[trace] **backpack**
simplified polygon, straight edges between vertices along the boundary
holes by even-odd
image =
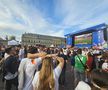
[[[4,78],[6,75],[7,74],[6,67],[5,63],[6,61],[9,57],[7,59],[3,60],[1,69],[2,75],[2,82],[6,81],[5,80],[5,78]]]
[[[2,70],[2,80],[4,83],[5,79],[4,77],[8,74],[6,73],[11,72],[13,74],[17,71],[18,71],[19,64],[16,58],[12,56],[10,56],[5,59],[7,60],[4,60]],[[9,68],[11,68],[10,70],[9,72]],[[10,63],[11,66],[9,66]],[[8,62],[8,63],[7,64],[7,62]]]

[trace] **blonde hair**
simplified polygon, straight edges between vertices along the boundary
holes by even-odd
[[[53,68],[52,64],[53,66],[52,61],[50,57],[46,57],[43,61],[42,63],[42,67],[39,73],[39,84],[38,89],[35,90],[54,90],[55,83],[54,78],[53,72]]]

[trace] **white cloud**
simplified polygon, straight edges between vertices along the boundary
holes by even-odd
[[[8,29],[12,30],[10,29],[15,30],[21,30],[19,31],[25,30],[28,28],[26,27],[25,26],[21,24],[9,23],[4,23],[0,22],[0,28],[1,30],[5,29],[9,30]]]
[[[64,35],[64,30],[59,30],[56,32],[52,30],[51,29],[48,33],[48,35],[54,36],[63,37]]]
[[[61,23],[61,25],[65,28],[74,28],[75,26],[79,28],[79,26],[82,30],[82,27],[86,25],[87,27],[85,28],[92,26],[90,25],[94,26],[94,25],[102,23],[108,21],[107,18],[104,18],[108,16],[107,15],[105,9],[108,9],[108,4],[107,6],[108,0],[94,0],[96,1],[90,0],[59,0],[59,1],[57,0],[55,1],[58,1],[57,8],[55,9],[56,11],[54,12],[61,14],[61,13],[65,15],[64,18],[64,19]],[[103,17],[103,21],[102,19]]]
[[[22,35],[22,32],[40,33],[42,34],[53,35],[55,33],[56,33],[55,35],[59,36],[64,34],[60,31],[59,31],[57,35],[56,30],[55,24],[54,26],[53,24],[48,22],[41,14],[42,13],[35,8],[31,7],[30,7],[24,2],[23,4],[22,2],[15,0],[11,0],[11,2],[8,0],[1,0],[0,3],[0,13],[1,11],[0,16],[1,18],[0,19],[1,20],[0,23],[0,29],[1,29],[0,31],[3,32],[4,32],[4,28],[5,29],[5,33],[8,29],[11,31],[8,31],[8,35],[10,32],[10,35],[13,30],[16,32],[14,33],[17,37],[18,36],[17,33],[18,29]],[[52,29],[53,33],[51,31]]]
[[[11,34],[11,33],[19,37],[20,37],[22,33],[26,32],[43,34],[47,35],[60,36],[64,36],[64,34],[68,28],[72,29],[72,31],[75,31],[77,29],[81,29],[86,28],[90,26],[95,26],[93,25],[99,24],[105,21],[106,22],[108,22],[107,15],[108,17],[108,12],[104,11],[108,8],[107,4],[108,2],[108,0],[70,0],[54,0],[55,5],[54,9],[55,7],[54,15],[62,18],[61,22],[59,24],[55,24],[53,18],[49,17],[44,16],[42,13],[42,11],[40,11],[36,8],[34,4],[32,5],[28,3],[27,4],[27,0],[0,0],[0,30],[1,34],[0,35],[4,33],[5,34]],[[49,18],[49,22],[48,19],[48,17]],[[28,0],[31,1],[33,0]],[[70,29],[69,32],[71,31]],[[14,30],[14,34],[13,32]],[[11,31],[8,31],[9,30]]]

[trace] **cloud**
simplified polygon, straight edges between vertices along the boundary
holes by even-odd
[[[23,31],[24,32],[39,33],[43,34],[52,35],[53,35],[53,33],[56,33],[57,37],[58,36],[62,35],[63,37],[63,33],[60,30],[57,35],[56,30],[57,32],[56,27],[56,25],[54,25],[46,20],[40,11],[33,6],[29,6],[27,2],[19,0],[20,1],[14,0],[11,1],[11,2],[8,0],[4,0],[0,1],[0,7],[1,5],[0,10],[1,12],[0,17],[3,17],[1,18],[0,18],[1,22],[0,20],[0,28],[3,33],[5,29],[5,33],[7,29],[8,30],[11,30],[6,32],[8,32],[8,34],[11,34],[14,29],[14,35],[17,36],[18,36],[17,33],[18,31],[21,35]],[[52,34],[51,29],[53,32]]]
[[[58,14],[63,14],[64,16],[62,23],[61,21],[61,26],[62,26],[67,29],[70,28],[71,30],[75,30],[85,28],[96,25],[97,24],[99,24],[105,22],[107,23],[108,19],[107,18],[107,13],[105,12],[108,12],[107,9],[108,11],[108,4],[107,6],[108,0],[94,0],[96,1],[88,0],[58,0],[60,1],[56,0],[57,1],[58,1],[57,7],[55,12],[60,13]]]
[[[0,0],[0,35],[2,34],[7,35],[5,34],[14,35],[18,37],[18,40],[20,36],[21,38],[21,34],[25,32],[36,33],[48,35],[59,36],[64,36],[64,34],[68,33],[85,28],[99,24],[104,22],[107,23],[108,23],[108,17],[107,19],[108,13],[108,4],[107,6],[108,0],[68,0],[52,0],[48,2],[48,0],[42,1],[44,0],[4,0]]]
[[[53,36],[63,37],[64,35],[64,30],[60,29],[62,30],[59,30],[56,32],[52,30],[51,29],[49,33],[48,34],[48,35]]]
[[[1,30],[5,29],[9,30],[8,29],[12,30],[10,29],[15,30],[21,30],[19,31],[25,30],[28,28],[23,26],[25,25],[20,24],[10,23],[4,23],[0,22],[0,28]]]

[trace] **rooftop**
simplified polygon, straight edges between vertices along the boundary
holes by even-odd
[[[67,36],[77,34],[82,33],[87,31],[87,32],[91,31],[95,31],[100,30],[106,28],[106,24],[104,23],[91,27],[85,29],[79,30],[75,32],[64,35]]]

